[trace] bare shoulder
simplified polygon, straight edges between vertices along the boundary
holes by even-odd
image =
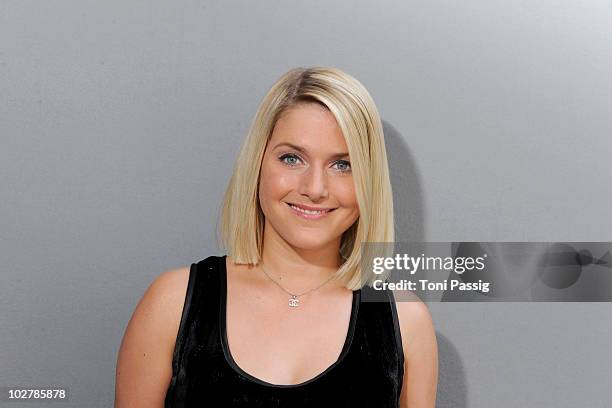
[[[172,374],[172,358],[189,279],[190,267],[181,267],[160,273],[148,287],[136,306],[124,334],[118,355],[116,371],[115,407],[150,407],[162,405]]]
[[[435,327],[429,310],[426,304],[413,294],[409,294],[410,298],[401,297],[403,301],[396,301],[396,306],[400,328],[402,336],[402,342],[405,354],[411,354],[412,346],[415,341],[421,343],[435,341]],[[396,299],[400,297],[396,295]]]
[[[156,277],[149,286],[140,300],[132,317],[132,320],[137,319],[146,320],[158,330],[167,331],[167,335],[172,336],[177,334],[178,328],[186,294],[190,270],[189,267],[181,267],[163,272]]]
[[[176,317],[176,309],[180,307],[181,313],[189,279],[190,267],[182,267],[166,271],[160,274],[153,280],[143,298],[148,296],[154,302],[160,302],[160,306],[164,306],[174,310],[174,314]]]
[[[396,306],[402,340],[402,346],[404,353],[404,375],[400,403],[400,408],[427,407],[435,408],[438,376],[438,353],[435,329],[428,307],[416,295],[409,293],[410,298],[396,302]]]

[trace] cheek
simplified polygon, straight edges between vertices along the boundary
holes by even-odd
[[[349,208],[358,208],[358,205],[352,180],[348,180],[337,184],[334,189],[336,197],[342,207]]]
[[[269,165],[262,167],[259,188],[259,196],[261,201],[274,200],[282,199],[292,188],[295,182],[291,176],[279,169]]]

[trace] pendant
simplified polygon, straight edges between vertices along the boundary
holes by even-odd
[[[292,295],[292,296],[289,300],[289,306],[292,307],[298,307],[299,305],[299,300],[296,295]]]

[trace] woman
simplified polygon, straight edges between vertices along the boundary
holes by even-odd
[[[211,256],[188,267],[164,272],[150,285],[130,320],[120,348],[117,366],[115,407],[127,407],[411,407],[434,407],[437,382],[437,351],[435,333],[428,310],[421,301],[395,302],[392,292],[386,293],[384,302],[362,302],[362,296],[372,292],[372,276],[360,273],[361,245],[365,242],[394,242],[392,194],[382,128],[378,112],[367,90],[354,78],[335,68],[292,69],[278,80],[264,98],[241,151],[225,196],[220,232],[228,256]]]

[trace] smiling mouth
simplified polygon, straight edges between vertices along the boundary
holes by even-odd
[[[285,203],[294,214],[303,218],[310,219],[318,219],[324,217],[331,212],[335,210],[335,208],[316,211],[304,209],[290,203]]]

